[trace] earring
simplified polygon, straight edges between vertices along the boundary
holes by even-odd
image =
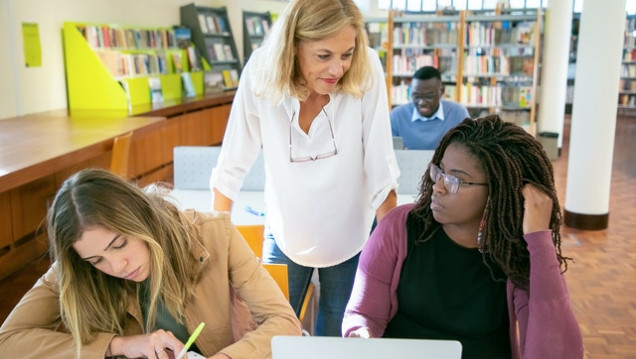
[[[483,231],[485,224],[485,219],[488,212],[489,204],[489,198],[488,198],[480,223],[477,236],[478,249],[480,253],[483,253]]]

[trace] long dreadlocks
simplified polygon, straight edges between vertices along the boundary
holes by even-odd
[[[431,162],[439,166],[445,151],[451,143],[462,144],[480,161],[486,173],[489,190],[489,199],[485,213],[483,233],[483,253],[496,262],[515,285],[528,289],[530,264],[527,244],[523,238],[524,199],[521,192],[522,185],[532,183],[544,191],[553,200],[553,205],[550,226],[558,260],[565,273],[569,258],[562,256],[560,230],[562,218],[554,182],[553,168],[541,144],[523,129],[513,124],[504,122],[496,114],[475,120],[466,119],[446,134],[435,151]],[[430,207],[433,184],[428,168],[421,181],[419,196],[411,215],[422,223],[424,229],[417,242],[428,241],[442,226],[434,220]]]

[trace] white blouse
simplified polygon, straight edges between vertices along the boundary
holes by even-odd
[[[326,267],[342,263],[355,255],[362,249],[368,238],[375,211],[384,201],[390,191],[396,189],[399,172],[393,150],[387,98],[383,72],[377,53],[368,48],[371,65],[372,87],[359,99],[347,94],[331,93],[329,102],[313,121],[308,134],[301,130],[298,124],[299,100],[288,95],[275,107],[266,98],[257,98],[252,91],[252,75],[258,65],[258,57],[266,55],[257,50],[244,68],[233,104],[217,164],[211,175],[210,185],[234,201],[244,179],[262,147],[265,169],[265,183],[264,196],[267,207],[265,223],[282,252],[298,264],[310,267]]]

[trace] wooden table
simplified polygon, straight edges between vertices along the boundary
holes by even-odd
[[[91,166],[108,168],[114,137],[133,131],[133,137],[155,132],[161,132],[167,122],[164,117],[107,117],[86,114],[71,117],[61,110],[0,120],[0,278],[3,278],[46,251],[47,245],[42,224],[45,217],[47,205],[63,180],[74,171]]]
[[[77,163],[97,157],[111,150],[114,137],[133,131],[135,135],[159,130],[165,123],[165,117],[127,117],[111,118],[86,115],[75,117],[68,117],[64,111],[55,111],[45,113],[0,120],[0,192],[4,192],[60,170]]]
[[[46,251],[48,247],[45,239],[43,223],[47,206],[64,179],[78,170],[89,167],[108,168],[114,137],[133,131],[129,162],[129,175],[137,179],[141,185],[156,181],[170,181],[172,177],[172,150],[175,146],[190,145],[218,145],[222,140],[235,92],[225,92],[184,99],[172,100],[159,104],[133,107],[131,114],[119,111],[89,110],[74,111],[70,117],[65,110],[54,111],[0,120],[0,280]]]

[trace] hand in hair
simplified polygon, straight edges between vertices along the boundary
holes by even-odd
[[[522,194],[524,198],[523,230],[524,234],[550,229],[550,223],[553,205],[553,201],[546,193],[533,184],[529,183],[522,187]]]

